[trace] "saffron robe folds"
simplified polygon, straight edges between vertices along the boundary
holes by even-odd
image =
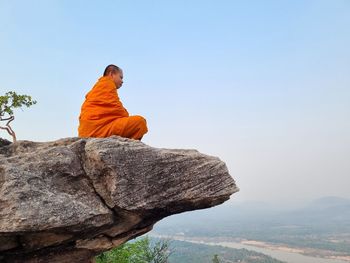
[[[141,116],[130,116],[127,110],[123,106],[119,98],[115,84],[111,77],[105,76],[107,77],[101,77],[91,90],[87,94],[84,102],[81,108],[81,113],[79,119],[79,127],[78,129],[79,137],[108,137],[114,135],[140,140],[147,131],[147,127],[146,120]]]

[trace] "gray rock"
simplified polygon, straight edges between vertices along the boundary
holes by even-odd
[[[41,143],[25,141],[20,141],[14,144],[0,145],[0,262],[86,262],[95,255],[110,249],[151,230],[155,223],[165,217],[176,213],[215,206],[229,199],[230,195],[238,190],[224,163],[217,158],[205,155],[193,150],[176,150],[152,148],[139,141],[114,136],[109,138],[97,139],[68,138],[52,142]]]
[[[11,142],[7,140],[0,137],[0,147],[8,145],[12,144],[11,143]]]

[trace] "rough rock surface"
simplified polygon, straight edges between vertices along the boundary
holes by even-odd
[[[15,144],[0,144],[0,262],[88,262],[91,257],[103,251],[110,249],[151,230],[154,223],[169,215],[186,211],[211,207],[222,203],[238,190],[224,163],[217,158],[205,155],[193,150],[176,150],[152,148],[141,142],[115,136],[103,139],[93,139],[69,138],[51,142],[42,143],[26,141],[20,141]]]

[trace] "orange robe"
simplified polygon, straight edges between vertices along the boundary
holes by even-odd
[[[111,77],[105,76],[107,77],[101,77],[91,90],[87,94],[84,102],[81,108],[81,113],[79,119],[79,127],[78,129],[79,137],[108,137],[114,135],[140,140],[147,131],[146,120],[141,116],[130,116],[127,110],[123,106],[119,98],[115,84]]]

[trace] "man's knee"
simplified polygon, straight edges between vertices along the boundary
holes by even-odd
[[[131,133],[126,136],[127,137],[134,139],[141,140],[144,134],[145,134],[148,132],[147,123],[144,117],[137,115],[133,116],[128,117],[130,118],[129,121],[131,121],[130,126],[129,133]]]
[[[145,118],[141,116],[137,115],[133,116],[138,125],[142,128],[146,130],[147,130],[147,123]]]

